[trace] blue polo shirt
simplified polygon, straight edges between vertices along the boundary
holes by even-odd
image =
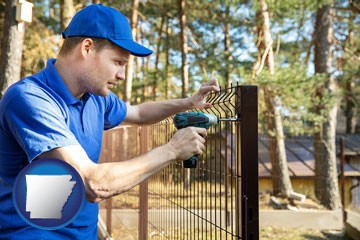
[[[124,120],[127,111],[126,104],[112,93],[105,97],[98,96],[87,92],[80,100],[75,98],[70,92],[62,80],[54,67],[55,59],[49,59],[45,68],[37,74],[23,79],[11,86],[0,101],[0,239],[85,239],[97,239],[98,204],[85,201],[82,211],[74,221],[64,228],[57,230],[42,230],[32,227],[22,220],[15,210],[12,198],[12,188],[17,174],[28,164],[41,154],[54,148],[80,144],[84,149],[91,160],[97,163],[100,155],[103,131],[117,126]]]

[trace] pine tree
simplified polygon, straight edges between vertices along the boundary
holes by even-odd
[[[5,13],[4,24],[3,28],[1,48],[0,65],[0,99],[9,86],[14,83],[20,79],[21,68],[22,50],[24,38],[25,30],[25,22],[16,22],[16,0],[6,0]]]

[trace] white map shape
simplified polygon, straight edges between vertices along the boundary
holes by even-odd
[[[71,175],[25,175],[26,179],[27,188],[26,203],[26,211],[30,213],[30,218],[32,219],[36,218],[47,219],[62,219],[62,210],[64,206],[72,192],[73,188],[77,181],[70,181],[72,177]]]

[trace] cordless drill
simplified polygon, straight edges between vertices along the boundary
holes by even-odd
[[[174,123],[177,129],[180,129],[192,126],[194,127],[198,127],[202,128],[209,129],[209,127],[218,123],[219,122],[219,118],[217,116],[200,112],[182,112],[177,114],[176,114],[174,118]],[[198,159],[197,155],[195,155],[190,158],[184,161],[183,162],[183,167],[186,168],[196,168]]]

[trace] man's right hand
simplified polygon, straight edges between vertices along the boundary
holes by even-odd
[[[167,144],[175,155],[175,159],[180,160],[184,160],[188,159],[194,155],[202,154],[205,147],[205,139],[207,135],[207,132],[205,128],[189,127],[178,130],[173,137]]]

